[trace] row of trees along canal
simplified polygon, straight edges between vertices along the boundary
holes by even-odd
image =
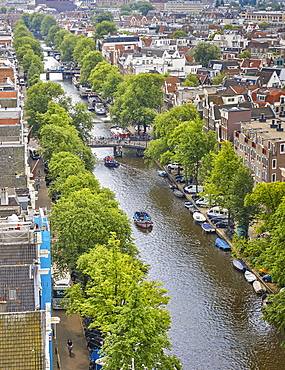
[[[122,77],[116,68],[105,61],[101,53],[94,50],[94,41],[88,38],[75,36],[53,24],[48,33],[48,40],[62,51],[63,59],[74,57],[81,68],[82,81],[90,84],[92,88],[107,98],[114,100],[114,105],[111,110],[114,120],[123,127],[133,122],[137,124],[154,124],[153,138],[146,153],[146,157],[164,164],[174,160],[181,162],[188,178],[203,184],[210,201],[228,209],[230,216],[246,231],[244,236],[233,239],[235,255],[246,259],[256,269],[262,268],[270,271],[274,281],[281,287],[285,285],[284,258],[284,232],[285,183],[262,183],[253,188],[253,180],[249,169],[244,166],[235,154],[231,143],[223,142],[219,151],[213,132],[203,132],[203,124],[195,107],[190,104],[173,108],[168,112],[160,113],[162,106],[162,85],[165,77],[159,75],[145,74]],[[87,112],[81,107],[73,107],[56,84],[38,82],[28,90],[26,109],[29,124],[34,133],[40,140],[44,156],[50,160],[50,177],[54,180],[50,191],[60,193],[62,199],[54,208],[52,224],[59,240],[54,247],[55,259],[60,256],[63,267],[76,264],[78,256],[88,251],[97,243],[109,243],[109,240],[120,240],[120,249],[125,252],[130,245],[129,236],[124,235],[128,242],[107,233],[104,239],[96,227],[96,236],[101,235],[97,241],[89,239],[83,242],[83,234],[74,218],[78,211],[72,212],[72,228],[68,234],[74,236],[72,242],[64,232],[63,223],[66,229],[66,217],[62,215],[76,205],[82,204],[83,193],[80,197],[80,203],[73,190],[89,187],[79,169],[84,163],[84,170],[91,170],[93,165],[91,153],[84,143],[88,136]],[[285,293],[281,292],[271,298],[272,304],[267,306],[263,316],[270,322],[276,324],[283,328],[285,324],[285,314],[281,308],[285,300]],[[73,300],[79,293],[86,294],[92,283],[89,279],[81,292],[77,286],[70,294]],[[257,238],[248,239],[247,231],[250,224],[254,224]],[[120,310],[126,308],[128,302],[125,297],[120,300]],[[133,343],[134,356],[136,360],[139,353],[135,345],[142,342]],[[77,312],[87,314],[84,302]],[[103,330],[109,330],[109,323],[101,325]],[[85,218],[89,234],[90,218]],[[60,163],[64,163],[63,169],[59,170]],[[80,243],[74,235],[79,235]],[[82,185],[78,186],[77,177]],[[167,337],[164,346],[168,346]],[[78,262],[84,271],[85,267]],[[139,359],[146,364],[147,360]],[[91,191],[85,189],[82,193]],[[93,220],[98,222],[98,216]],[[121,228],[117,226],[118,234]],[[72,306],[71,311],[77,310]],[[163,329],[164,336],[167,328]]]

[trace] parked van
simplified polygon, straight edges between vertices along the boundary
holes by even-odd
[[[220,218],[227,218],[228,216],[228,210],[226,209],[224,209],[218,206],[216,206],[211,208],[206,212],[206,213],[208,217],[213,218],[219,217]]]
[[[30,148],[29,150],[30,154],[30,156],[33,160],[37,160],[41,158],[40,154],[38,150],[34,148]]]

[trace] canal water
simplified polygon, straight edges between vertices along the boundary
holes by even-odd
[[[203,234],[199,225],[195,224],[191,214],[183,205],[183,200],[176,198],[168,186],[168,180],[158,176],[156,167],[152,167],[142,158],[137,158],[134,150],[123,150],[123,157],[119,158],[120,168],[111,169],[104,166],[103,159],[106,155],[112,155],[112,148],[93,149],[98,159],[94,174],[101,184],[114,192],[121,208],[131,220],[135,210],[145,210],[152,216],[154,224],[152,232],[143,232],[133,225],[133,236],[142,258],[150,267],[150,279],[161,281],[171,298],[168,308],[171,314],[172,324],[170,332],[173,353],[180,359],[184,370],[285,370],[285,352],[279,347],[284,338],[276,328],[261,320],[261,298],[254,293],[251,285],[245,281],[244,276],[232,268],[230,254],[221,251],[214,246],[215,236]],[[109,136],[110,123],[104,122],[98,118],[94,118],[94,128],[92,134],[96,136]],[[81,99],[70,81],[58,81],[73,101],[86,101]]]

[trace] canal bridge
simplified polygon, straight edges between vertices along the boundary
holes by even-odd
[[[128,137],[124,138],[106,137],[92,137],[87,145],[92,148],[107,147],[113,147],[113,152],[115,157],[121,157],[122,155],[122,148],[124,148],[135,149],[136,151],[137,156],[143,156],[144,152],[147,147],[150,140],[151,139],[144,139]]]

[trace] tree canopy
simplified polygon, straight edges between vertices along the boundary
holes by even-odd
[[[204,67],[208,67],[209,61],[211,60],[215,60],[220,59],[221,53],[220,54],[220,49],[215,45],[211,43],[207,42],[199,42],[190,52],[190,53],[194,58],[196,62],[201,63]]]

